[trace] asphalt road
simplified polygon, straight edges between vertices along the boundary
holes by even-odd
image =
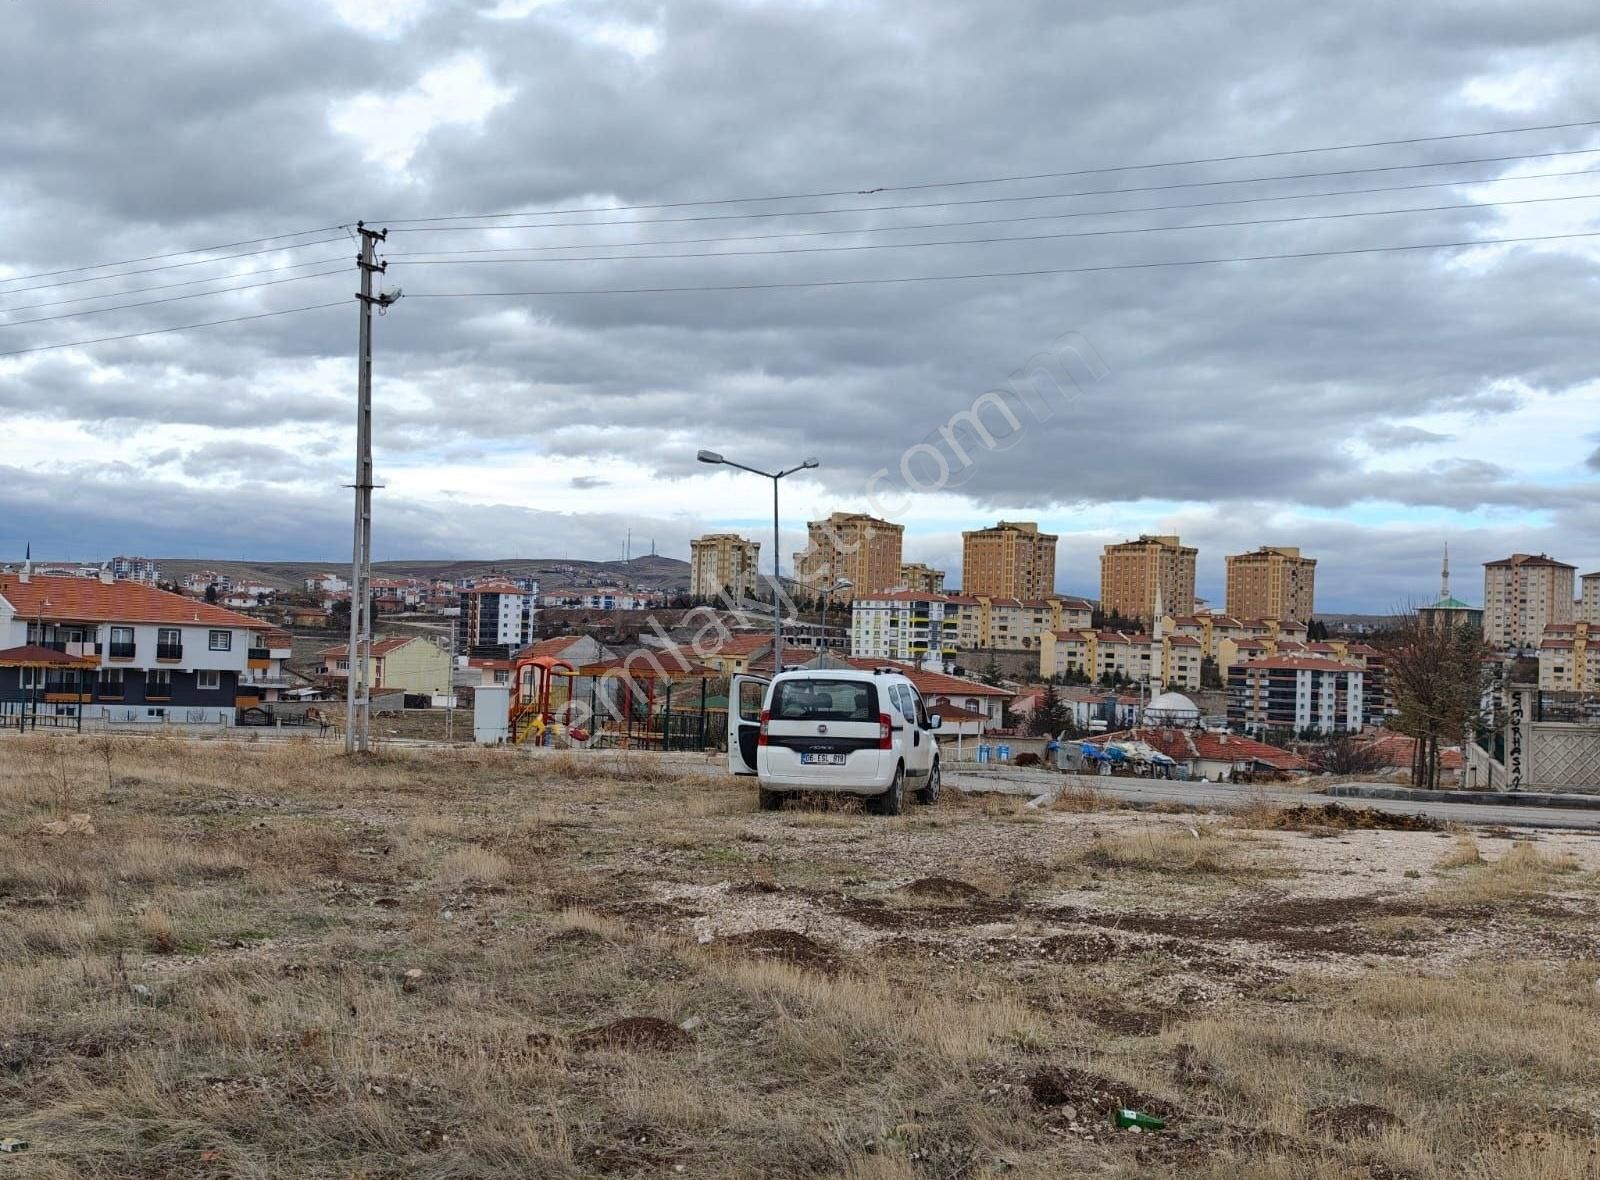
[[[956,770],[945,774],[945,784],[968,792],[997,791],[1005,793],[1035,795],[1059,791],[1065,783],[1082,784],[1117,798],[1144,804],[1168,802],[1203,808],[1232,809],[1262,797],[1286,805],[1320,806],[1328,803],[1400,813],[1425,813],[1439,820],[1467,824],[1600,830],[1600,811],[1537,806],[1513,806],[1344,797],[1336,798],[1312,791],[1255,786],[1110,777],[1065,776],[1039,771],[1013,770],[998,772]]]

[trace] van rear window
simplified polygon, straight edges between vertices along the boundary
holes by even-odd
[[[823,679],[798,679],[778,682],[774,689],[771,711],[773,719],[788,720],[852,721],[869,722],[876,721],[878,716],[877,687],[869,682]]]

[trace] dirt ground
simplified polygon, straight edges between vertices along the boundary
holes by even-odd
[[[1224,816],[1118,811],[1082,794],[1040,811],[1018,798],[953,796],[887,820],[823,799],[761,814],[748,781],[642,756],[399,749],[353,763],[325,745],[19,738],[0,739],[0,1134],[30,1143],[0,1165],[14,1177],[863,1177],[1493,1178],[1600,1177],[1600,839],[1578,832],[1392,829],[1407,818],[1262,807]],[[1165,1120],[1162,1129],[1118,1129],[1123,1107]]]

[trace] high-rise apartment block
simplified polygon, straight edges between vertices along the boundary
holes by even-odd
[[[1314,613],[1314,587],[1316,559],[1303,557],[1297,547],[1265,546],[1255,551],[1226,557],[1226,613],[1237,618],[1309,621]]]
[[[1057,535],[1040,533],[1037,523],[1000,521],[994,527],[963,532],[962,593],[968,596],[1032,599],[1044,598],[1054,593]]]
[[[1499,648],[1537,649],[1549,624],[1574,622],[1574,593],[1575,567],[1543,555],[1520,554],[1484,564],[1484,636],[1489,645]]]
[[[731,533],[717,533],[691,539],[690,595],[701,598],[719,598],[725,594],[734,600],[753,595],[759,576],[759,543]]]
[[[1581,576],[1581,599],[1578,609],[1579,619],[1596,627],[1600,627],[1600,571]]]
[[[841,579],[848,580],[852,586],[833,592],[833,601],[847,601],[856,596],[890,590],[900,582],[904,526],[859,513],[834,512],[825,520],[808,522],[808,547],[795,555],[795,575],[807,593],[818,594]]]
[[[1100,611],[1151,624],[1155,616],[1158,596],[1163,611],[1183,615],[1193,612],[1197,549],[1181,545],[1179,537],[1171,535],[1141,535],[1138,539],[1106,546],[1101,557]]]
[[[508,658],[531,642],[533,622],[538,597],[537,589],[531,592],[509,582],[489,582],[461,591],[456,646],[457,654],[480,658]]]
[[[945,579],[945,571],[932,568],[923,563],[902,563],[900,571],[899,585],[905,589],[914,592],[934,594],[942,593]]]

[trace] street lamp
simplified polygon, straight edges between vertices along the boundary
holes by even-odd
[[[726,465],[773,480],[773,521],[774,531],[773,554],[774,571],[773,582],[773,610],[774,646],[773,659],[774,675],[782,671],[782,658],[783,650],[780,597],[779,592],[781,583],[778,482],[785,477],[799,471],[818,467],[818,459],[809,457],[796,466],[776,472],[767,472],[729,460],[719,453],[707,450],[699,450],[697,456],[698,461],[713,465]]]
[[[828,609],[832,593],[836,591],[853,589],[854,584],[851,580],[844,578],[839,578],[824,588],[823,597],[821,642],[823,650],[827,650],[828,644],[828,638],[826,629]]]

